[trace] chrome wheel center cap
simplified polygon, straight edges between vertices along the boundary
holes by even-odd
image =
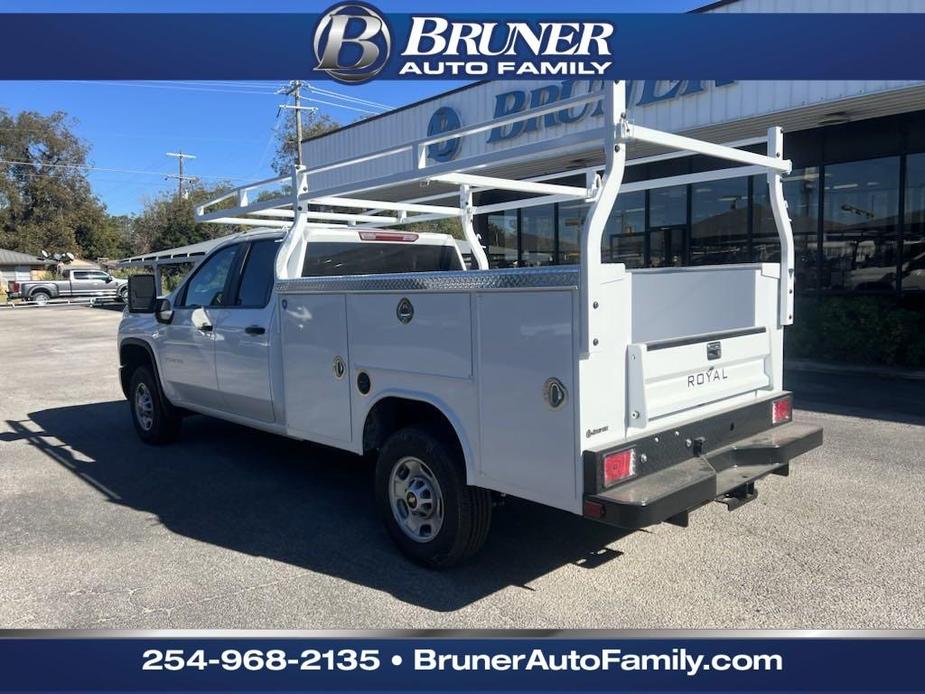
[[[444,502],[439,483],[430,468],[419,459],[409,455],[396,463],[392,470],[389,488],[391,506],[394,517],[402,531],[415,542],[427,542],[437,536],[443,524],[444,516]]]

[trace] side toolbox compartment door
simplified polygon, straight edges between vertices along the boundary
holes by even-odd
[[[481,438],[481,472],[486,486],[560,508],[572,509],[576,502],[575,384],[574,375],[573,295],[571,291],[503,291],[478,294],[479,411]],[[545,385],[555,379],[565,390],[554,396],[552,405],[545,396]]]
[[[282,358],[285,377],[285,406],[288,433],[324,443],[350,443],[351,434],[349,356],[347,350],[346,296],[336,294],[308,294],[304,295],[283,295],[280,299],[280,314],[282,318]]]

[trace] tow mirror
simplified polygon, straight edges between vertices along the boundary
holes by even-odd
[[[170,302],[167,298],[162,298],[157,300],[156,304],[155,315],[156,320],[161,323],[168,324],[172,321],[173,315],[173,310]]]
[[[157,299],[157,292],[154,275],[148,274],[131,275],[128,280],[128,305],[130,313],[154,313]]]

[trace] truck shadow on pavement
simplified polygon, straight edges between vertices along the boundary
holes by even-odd
[[[582,519],[577,516],[520,500],[511,500],[496,511],[490,536],[484,549],[472,563],[442,572],[429,571],[404,559],[393,546],[376,513],[372,488],[373,466],[370,461],[339,451],[267,434],[197,415],[185,420],[180,440],[167,447],[147,447],[136,438],[124,400],[41,410],[22,421],[6,421],[11,431],[0,434],[0,441],[25,441],[104,494],[109,502],[153,514],[173,533],[251,555],[262,556],[387,592],[401,600],[436,611],[454,611],[511,585],[529,589],[529,582],[569,563],[592,570],[622,554],[608,546],[627,533]]]

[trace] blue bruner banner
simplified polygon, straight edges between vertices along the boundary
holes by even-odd
[[[920,632],[826,636],[824,632],[800,632],[738,639],[732,631],[727,637],[674,636],[669,632],[638,639],[629,632],[569,639],[567,632],[548,638],[524,637],[460,637],[460,633],[433,633],[402,638],[374,638],[360,634],[338,638],[288,636],[273,638],[251,635],[233,637],[169,636],[130,632],[118,638],[90,632],[35,632],[36,637],[23,638],[10,631],[0,642],[0,691],[275,691],[489,691],[493,690],[550,691],[695,691],[828,692],[842,691],[925,692],[925,643]]]
[[[0,79],[288,79],[292,74],[357,84],[372,79],[529,79],[604,78],[666,79],[915,79],[925,76],[925,61],[920,59],[921,36],[925,35],[925,14],[908,13],[886,14],[626,14],[480,15],[427,13],[391,14],[359,2],[333,6],[320,14],[182,14],[0,13],[4,38],[0,45]],[[37,37],[41,37],[42,50],[35,50]]]

